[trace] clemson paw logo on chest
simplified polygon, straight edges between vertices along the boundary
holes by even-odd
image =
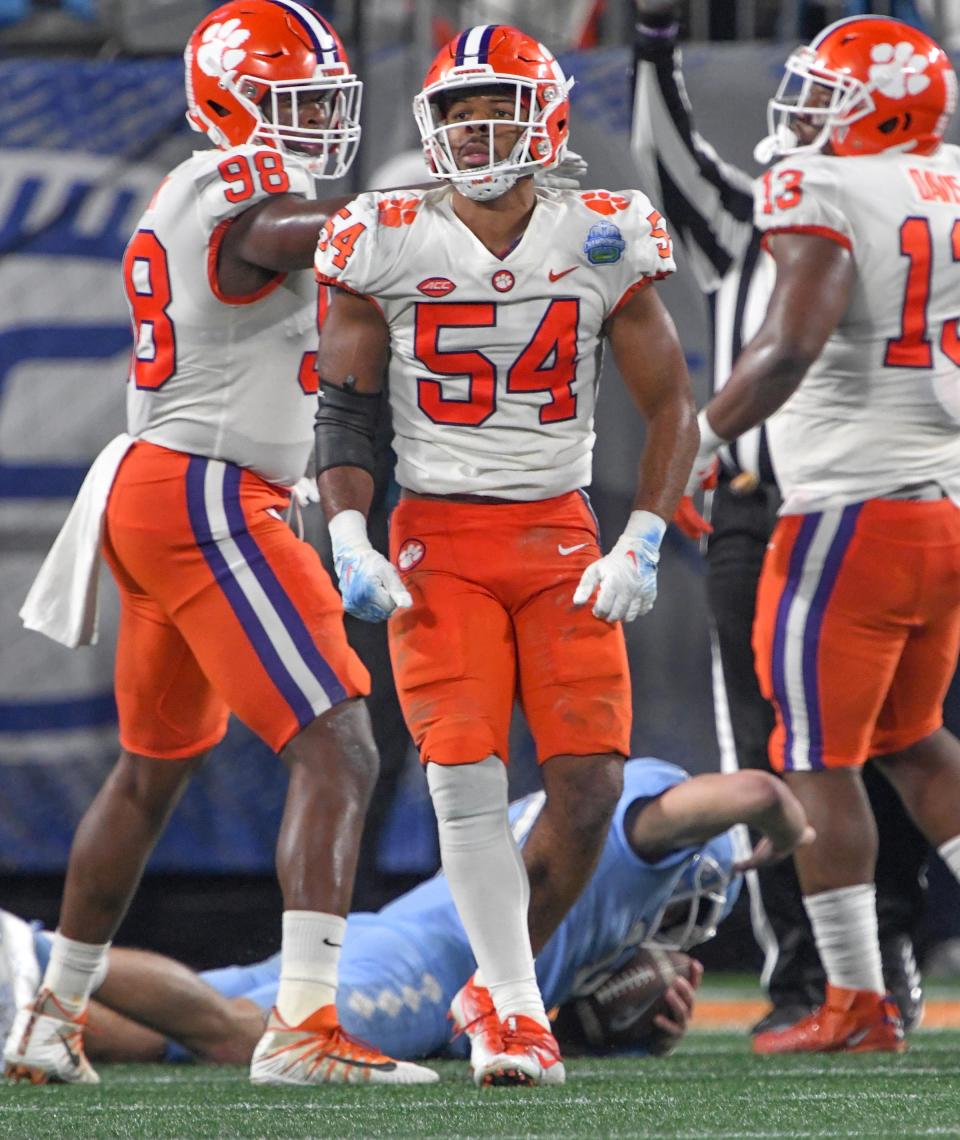
[[[391,227],[399,227],[412,224],[416,217],[420,203],[418,198],[404,198],[399,197],[382,200],[378,203],[380,225]]]
[[[925,55],[915,52],[914,44],[904,41],[895,45],[888,43],[877,44],[871,50],[872,63],[868,76],[869,81],[877,90],[890,99],[901,99],[909,95],[913,96],[922,92],[931,84],[931,78],[925,74],[929,61]]]
[[[599,214],[608,216],[627,209],[629,204],[628,199],[621,195],[617,195],[605,190],[593,190],[584,192],[580,195],[585,205]]]
[[[246,52],[242,47],[251,34],[249,30],[242,27],[239,18],[233,18],[223,23],[213,23],[204,31],[201,44],[196,55],[196,63],[207,76],[221,76],[237,69],[246,57]]]

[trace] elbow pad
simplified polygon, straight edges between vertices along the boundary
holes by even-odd
[[[321,380],[319,407],[315,420],[316,464],[317,475],[331,468],[342,466],[353,466],[361,468],[373,475],[375,463],[374,440],[381,399],[381,393],[360,393],[351,388],[341,387]]]

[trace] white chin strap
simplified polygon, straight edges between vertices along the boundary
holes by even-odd
[[[520,172],[512,170],[495,173],[489,173],[472,178],[461,176],[449,179],[458,192],[473,201],[488,201],[499,197],[514,186],[520,176]]]
[[[784,124],[780,124],[773,133],[760,140],[754,148],[753,157],[760,165],[766,165],[779,155],[789,153],[797,149],[800,144],[799,139],[793,130]]]

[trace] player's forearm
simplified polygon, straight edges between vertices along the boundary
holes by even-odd
[[[667,520],[671,518],[679,503],[690,467],[696,452],[699,439],[694,402],[685,386],[673,393],[646,416],[646,441],[640,465],[637,489],[632,509],[650,511]]]
[[[374,490],[374,481],[372,475],[362,468],[350,466],[337,466],[322,472],[318,478],[321,503],[328,523],[335,515],[347,510],[359,511],[366,519],[369,512]]]
[[[642,859],[658,858],[666,851],[704,842],[738,824],[745,823],[766,835],[778,850],[788,850],[795,846],[807,823],[803,809],[784,783],[769,773],[751,770],[732,773],[712,773],[695,776],[668,789],[663,795],[648,803],[630,821],[627,835],[632,848]]]
[[[312,268],[319,233],[330,217],[352,201],[352,196],[313,201],[294,195],[281,195],[253,208],[235,222],[225,241],[235,242],[235,252],[243,260],[266,269],[283,272]]]
[[[732,440],[763,421],[782,406],[798,387],[812,361],[808,354],[792,350],[790,346],[772,336],[761,334],[750,343],[738,359],[730,379],[705,408],[709,425],[723,441]]]
[[[754,794],[751,812],[742,819],[749,826],[767,837],[777,851],[789,851],[796,847],[807,826],[807,819],[801,804],[782,781],[768,774],[759,772],[749,773],[744,772],[737,774],[764,778],[763,786],[757,788]]]

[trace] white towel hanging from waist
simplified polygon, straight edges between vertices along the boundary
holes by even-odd
[[[97,643],[97,588],[105,510],[112,485],[120,464],[136,439],[124,432],[109,442],[93,461],[69,513],[29,591],[19,614],[25,627],[37,631],[69,647]]]

